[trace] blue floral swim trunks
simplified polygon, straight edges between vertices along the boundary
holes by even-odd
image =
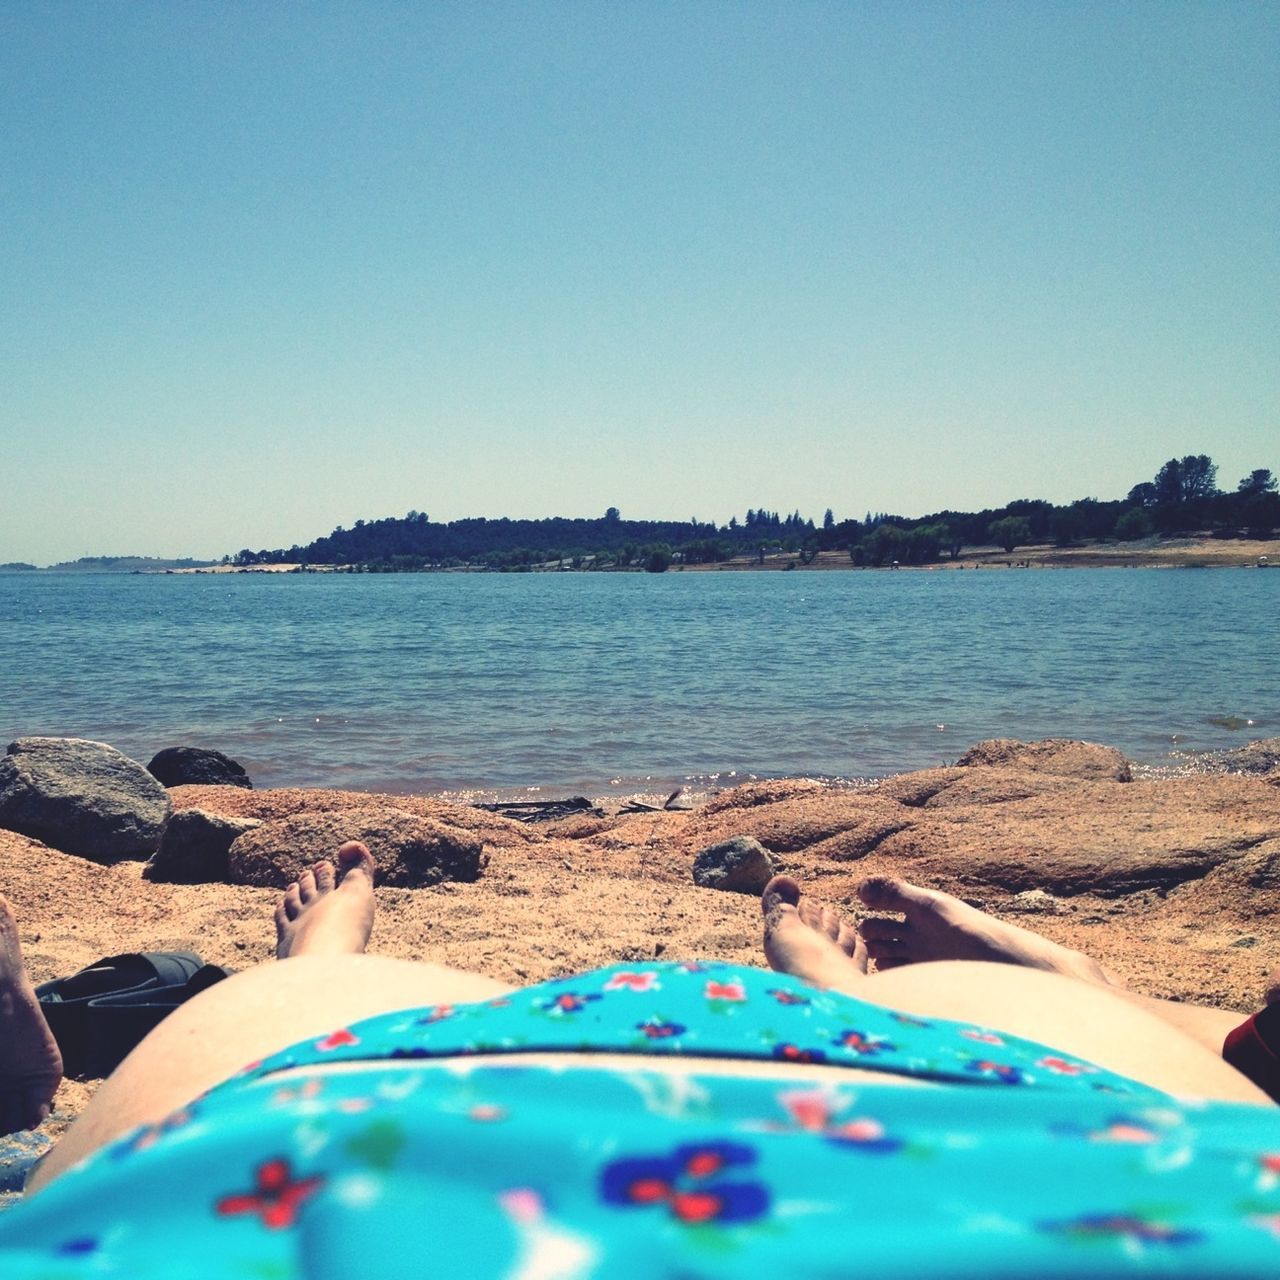
[[[613,966],[477,1004],[426,1008],[370,1018],[270,1057],[159,1123],[124,1136],[0,1219],[0,1274],[6,1279],[272,1277],[524,1276],[856,1276],[1171,1275],[1274,1276],[1280,1266],[1280,1108],[1186,1103],[1046,1047],[971,1025],[913,1018],[742,965]],[[576,1066],[521,1066],[521,1053],[570,1050],[721,1056],[860,1067],[935,1081],[936,1088],[904,1088],[863,1075],[727,1076]]]

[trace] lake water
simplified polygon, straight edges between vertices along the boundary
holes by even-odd
[[[144,763],[160,747],[185,743],[218,748],[243,762],[258,786],[315,785],[406,791],[661,793],[685,782],[701,788],[771,775],[870,776],[943,763],[984,737],[1080,736],[1117,745],[1137,761],[1168,765],[1172,750],[1206,751],[1280,733],[1280,573],[1251,570],[993,570],[978,572],[892,572],[338,576],[324,575],[125,576],[0,574],[0,616],[7,654],[0,677],[0,747],[17,735],[46,734],[106,740]],[[1232,729],[1213,722],[1233,716],[1256,725]]]

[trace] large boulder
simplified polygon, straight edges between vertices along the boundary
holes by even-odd
[[[758,895],[775,872],[775,863],[769,851],[752,837],[736,837],[701,850],[695,857],[693,867],[693,880],[699,887]]]
[[[1074,787],[1005,802],[934,806],[915,811],[908,825],[888,836],[874,849],[877,855],[898,864],[899,873],[923,883],[950,881],[1017,892],[1039,888],[1056,895],[1094,894],[1112,896],[1152,889],[1165,891],[1205,876],[1211,869],[1251,852],[1264,842],[1280,838],[1280,795],[1253,780],[1220,775],[1206,775],[1167,782],[1078,782]]]
[[[231,846],[238,837],[262,825],[257,819],[224,817],[199,809],[185,809],[172,814],[166,826],[159,847],[142,871],[143,877],[156,882],[183,883],[226,882],[229,870],[228,854]]]
[[[1078,740],[1052,738],[1029,743],[1013,739],[996,739],[983,741],[970,748],[956,763],[960,767],[983,766],[1009,767],[1070,777],[1083,780],[1130,782],[1132,775],[1128,760],[1116,748]]]
[[[286,887],[307,867],[320,860],[330,858],[343,842],[360,839],[368,846],[378,865],[378,883],[385,886],[410,888],[450,881],[476,881],[483,867],[483,843],[468,832],[440,821],[383,806],[325,812],[311,812],[269,821],[238,837],[231,845],[228,855],[231,882],[278,888]]]
[[[136,762],[106,744],[80,739],[29,737],[10,743],[7,756],[0,757],[0,827],[26,835],[62,851],[101,861],[151,855],[157,848],[172,806],[164,787]]]
[[[146,767],[149,772],[167,788],[183,785],[223,785],[252,789],[253,785],[244,768],[236,761],[216,750],[191,747],[168,747],[156,753]]]

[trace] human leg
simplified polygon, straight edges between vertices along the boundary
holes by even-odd
[[[62,1076],[62,1059],[25,969],[19,944],[17,921],[6,899],[0,894],[0,1135],[38,1126],[49,1113],[51,1101]]]
[[[765,951],[775,968],[912,1016],[960,1021],[1038,1041],[1174,1094],[1251,1102],[1268,1102],[1266,1096],[1229,1065],[1213,1050],[1121,992],[1045,969],[970,959],[942,959],[904,964],[882,973],[867,973],[843,948],[822,916],[802,915],[799,888],[789,877],[776,877],[764,891]]]
[[[290,888],[276,914],[279,960],[234,975],[180,1006],[155,1029],[101,1086],[86,1109],[34,1176],[31,1188],[37,1189],[99,1147],[139,1125],[156,1122],[253,1061],[300,1040],[316,1037],[363,1018],[407,1007],[488,999],[510,989],[491,979],[435,965],[362,954],[373,924],[373,861],[364,845],[352,842],[338,850],[338,865],[319,863]]]

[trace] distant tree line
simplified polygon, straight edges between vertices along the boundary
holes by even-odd
[[[770,552],[789,551],[806,563],[821,551],[846,551],[855,565],[920,564],[958,556],[964,547],[997,545],[1010,553],[1018,547],[1049,542],[1064,547],[1102,539],[1137,540],[1157,535],[1204,530],[1228,536],[1268,537],[1280,524],[1280,495],[1270,469],[1255,469],[1228,493],[1216,487],[1217,467],[1203,454],[1169,459],[1150,482],[1137,483],[1123,500],[1107,501],[1084,497],[1061,507],[1040,499],[1019,499],[998,508],[972,512],[944,511],[917,518],[867,513],[864,519],[837,520],[828,508],[819,527],[796,511],[788,515],[756,507],[720,526],[691,517],[688,521],[625,521],[615,506],[596,519],[549,518],[536,520],[470,518],[434,524],[424,512],[355,523],[307,544],[272,550],[242,550],[230,559],[234,564],[289,563],[351,566],[374,573],[476,565],[510,572],[550,566],[576,569],[641,568],[658,573],[673,564],[721,563],[746,553],[763,560]]]

